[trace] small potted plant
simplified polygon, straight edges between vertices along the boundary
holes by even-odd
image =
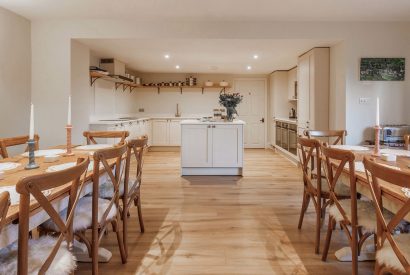
[[[235,108],[236,108],[238,104],[242,102],[243,98],[243,96],[238,93],[227,93],[223,91],[223,92],[220,93],[219,98],[219,103],[226,108],[227,114],[226,119],[231,122],[234,118],[234,114],[238,114]]]

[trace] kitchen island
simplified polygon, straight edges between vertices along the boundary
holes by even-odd
[[[244,139],[243,137],[245,122],[238,120],[231,122],[205,122],[198,120],[183,120],[181,123],[181,175],[242,175],[243,163],[243,157]]]

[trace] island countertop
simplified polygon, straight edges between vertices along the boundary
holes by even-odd
[[[221,121],[203,121],[196,119],[197,120],[191,119],[187,119],[189,120],[182,120],[180,124],[185,125],[196,125],[194,124],[201,125],[245,125],[245,122],[241,120],[235,120],[231,122]]]

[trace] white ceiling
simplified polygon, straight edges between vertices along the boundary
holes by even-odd
[[[46,18],[67,19],[90,18],[95,19],[156,20],[218,20],[241,21],[410,21],[410,0],[404,0],[268,0],[114,0],[0,0],[0,5],[30,19],[42,19]]]
[[[245,73],[260,74],[267,74],[275,70],[288,69],[296,65],[297,57],[311,48],[321,46],[332,46],[338,41],[326,40],[267,40],[219,39],[78,39],[78,41],[88,46],[98,57],[115,58],[127,64],[127,66],[141,72],[164,72],[205,73],[224,73],[241,74]],[[169,60],[164,58],[164,54],[170,54]],[[253,58],[254,53],[258,55],[258,60]],[[175,65],[180,65],[180,70],[175,69]],[[247,66],[252,66],[252,70],[247,70]]]

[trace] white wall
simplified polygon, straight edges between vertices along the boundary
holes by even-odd
[[[32,22],[32,93],[34,102],[41,108],[38,120],[40,134],[44,135],[50,145],[65,142],[65,131],[55,131],[58,125],[64,126],[65,122],[65,102],[70,90],[70,44],[71,38],[151,38],[155,37],[170,38],[198,38],[215,39],[219,38],[232,39],[238,38],[246,39],[333,39],[344,41],[345,63],[345,89],[340,85],[331,83],[331,87],[346,94],[346,108],[334,110],[337,118],[346,117],[346,129],[349,131],[348,142],[356,144],[361,142],[365,136],[365,129],[372,124],[373,111],[370,106],[363,108],[357,104],[359,95],[372,97],[376,94],[383,95],[381,121],[385,122],[404,121],[409,112],[405,110],[405,96],[410,86],[408,76],[405,82],[397,83],[362,83],[358,81],[359,57],[380,56],[400,56],[407,57],[407,70],[408,72],[410,23],[369,22],[365,23],[321,22],[195,22],[188,25],[181,22],[134,22],[103,20],[78,20],[74,21],[60,20],[41,20]],[[343,79],[343,70],[333,70],[332,80]],[[50,129],[50,124],[55,126]],[[53,113],[51,119],[49,113]]]
[[[22,17],[0,7],[0,62],[1,60],[0,72],[0,137],[7,137],[23,135],[28,135],[29,129],[29,109],[31,98],[31,51],[30,22]],[[12,149],[11,154],[17,151]],[[36,112],[39,106],[35,106]]]
[[[89,118],[92,110],[93,98],[92,92],[90,88],[89,69],[90,52],[88,48],[82,44],[72,39],[71,48],[71,85],[72,107],[72,124],[74,125],[72,131],[72,144],[80,144],[84,143],[84,138],[82,135],[83,131],[87,130],[89,126]],[[64,113],[63,109],[61,113]]]

